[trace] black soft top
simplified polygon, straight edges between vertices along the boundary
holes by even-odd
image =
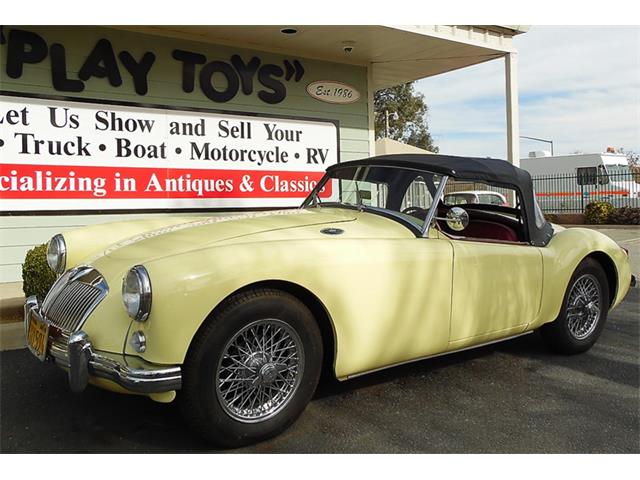
[[[448,176],[460,180],[470,180],[490,183],[494,185],[516,189],[520,193],[530,238],[533,245],[542,246],[546,245],[552,237],[553,231],[552,226],[539,215],[538,223],[543,224],[536,224],[535,201],[531,177],[528,172],[515,166],[504,160],[489,158],[466,157],[432,154],[395,154],[379,156],[358,160],[339,163],[328,168],[328,173],[338,168],[372,165],[417,169]]]

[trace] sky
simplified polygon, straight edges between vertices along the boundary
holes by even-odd
[[[515,37],[513,41],[518,53],[520,135],[554,140],[554,155],[578,152],[590,153],[606,151],[607,146],[640,152],[640,27],[608,26],[532,26],[529,32]],[[428,122],[435,143],[443,154],[486,156],[506,159],[506,116],[504,59],[497,60],[417,81],[416,89],[425,95],[429,109]],[[549,144],[520,139],[520,157],[526,157],[531,150],[550,150]]]

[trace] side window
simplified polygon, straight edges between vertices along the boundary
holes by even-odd
[[[424,179],[422,176],[418,176],[408,187],[403,198],[401,206],[401,211],[411,207],[418,207],[427,210],[430,208],[432,202],[430,193],[429,193]]]
[[[598,184],[603,185],[608,184],[609,182],[609,178],[607,170],[604,165],[599,165],[598,168]]]
[[[478,194],[480,204],[497,205],[501,205],[504,203],[500,196],[493,194]]]
[[[598,172],[596,167],[578,167],[577,170],[577,179],[578,185],[596,185],[598,182]]]
[[[476,199],[474,194],[457,193],[459,194],[453,194],[445,195],[443,202],[447,205],[459,205],[471,203],[476,203]]]

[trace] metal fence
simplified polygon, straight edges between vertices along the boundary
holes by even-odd
[[[640,175],[636,172],[602,173],[594,168],[593,171],[587,171],[580,174],[557,174],[532,176],[533,185],[537,200],[543,212],[548,213],[582,213],[587,204],[594,201],[605,201],[610,203],[615,207],[629,206],[634,207],[640,207]]]

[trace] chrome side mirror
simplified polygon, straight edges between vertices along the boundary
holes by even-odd
[[[468,226],[469,222],[469,216],[466,210],[460,207],[451,207],[444,218],[436,217],[437,220],[447,221],[446,222],[449,228],[454,231],[462,231]]]

